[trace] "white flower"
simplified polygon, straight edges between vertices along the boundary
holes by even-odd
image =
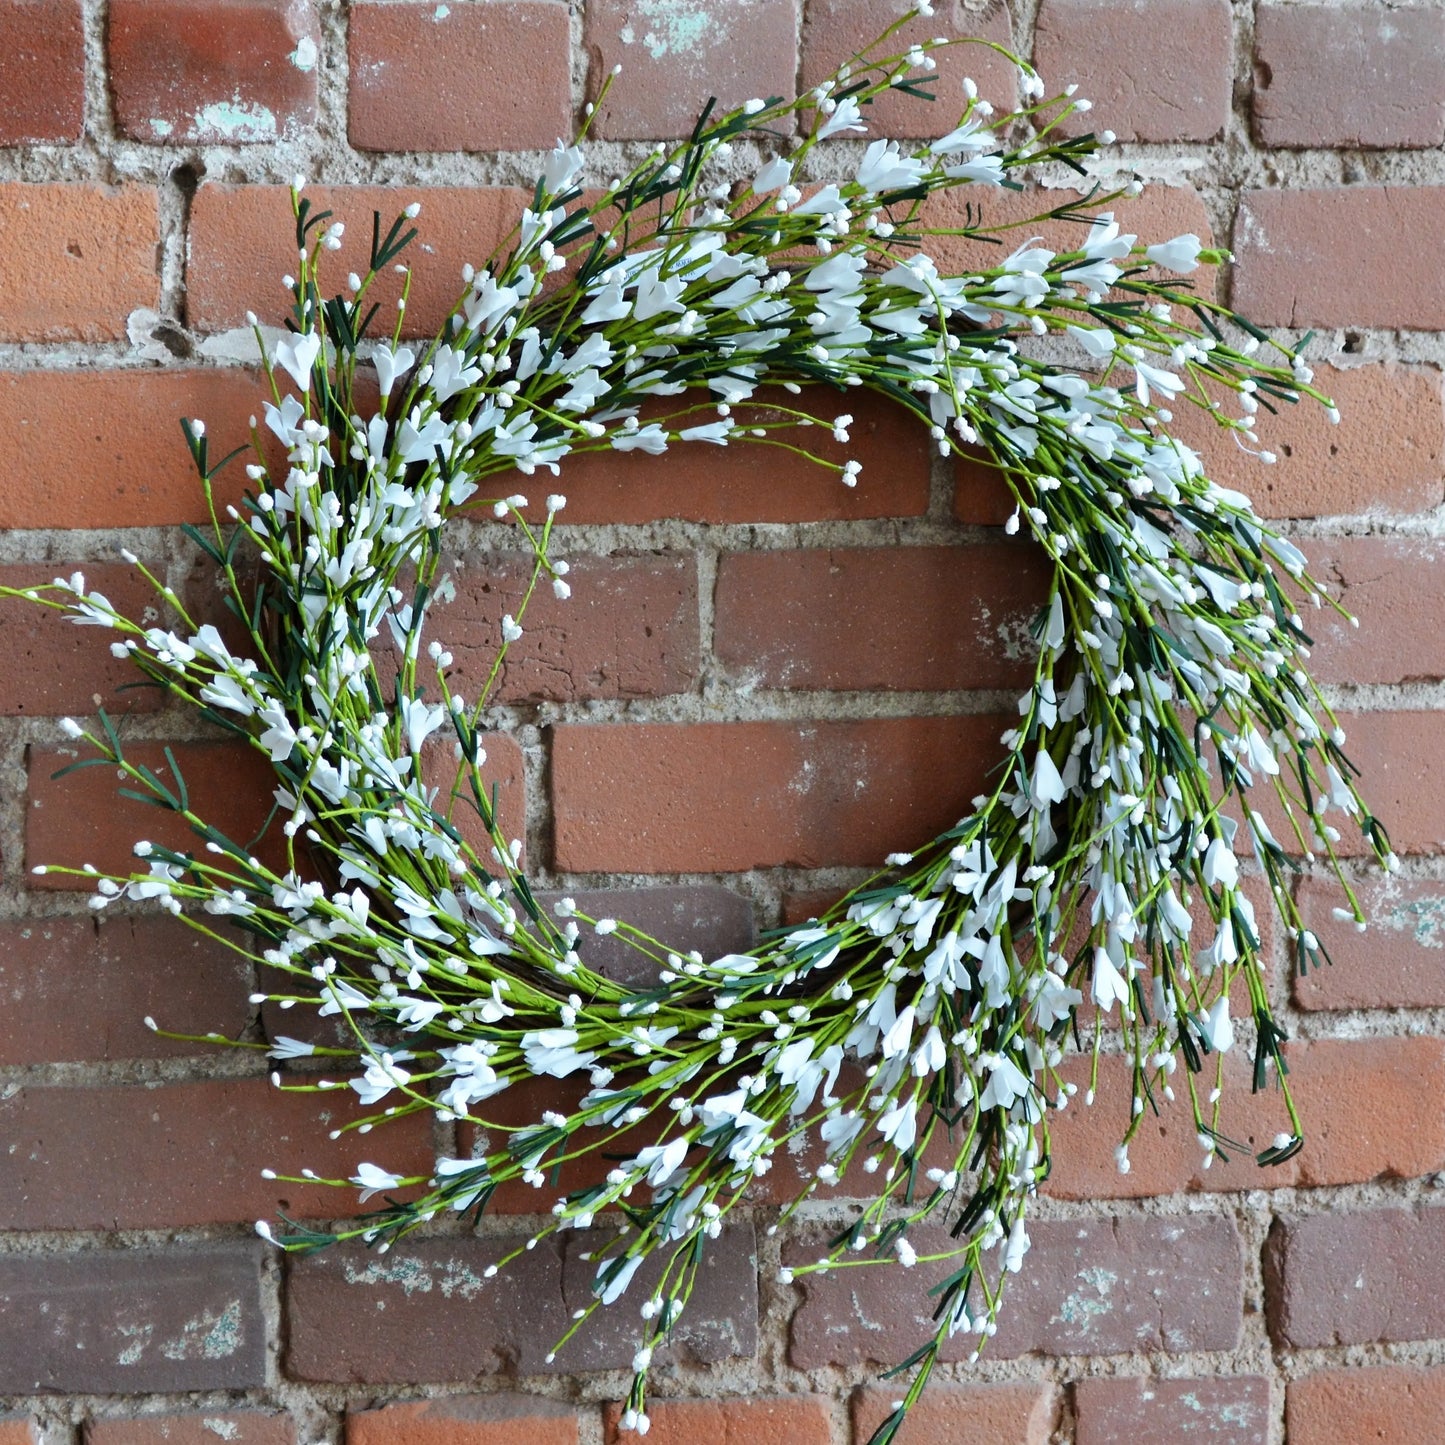
[[[603,1306],[612,1304],[625,1292],[642,1261],[642,1255],[634,1255],[620,1261],[613,1259],[604,1262],[600,1268],[593,1286],[593,1293],[599,1296]]]
[[[543,176],[546,189],[554,194],[568,188],[580,173],[584,164],[584,155],[581,149],[575,146],[567,146],[559,139],[556,147],[546,155],[543,165]]]
[[[792,165],[786,158],[779,156],[768,161],[756,175],[752,183],[752,188],[755,193],[760,195],[780,188],[790,180],[792,172]]]
[[[996,1107],[1010,1108],[1016,1101],[1027,1097],[1032,1086],[1028,1075],[1006,1056],[982,1056],[980,1062],[987,1064],[990,1070],[988,1082],[979,1098],[979,1108],[984,1110]]]
[[[380,396],[385,400],[390,394],[397,376],[411,368],[415,360],[415,354],[408,347],[400,347],[393,350],[389,345],[376,344],[371,358],[378,375]]]
[[[1126,1018],[1131,1017],[1131,992],[1128,980],[1115,965],[1106,948],[1096,947],[1094,954],[1094,968],[1091,989],[1092,1002],[1104,1012],[1109,1012],[1116,1001],[1120,1004],[1122,1015]]]
[[[679,1137],[663,1145],[654,1145],[643,1148],[631,1163],[631,1167],[646,1173],[648,1184],[655,1189],[665,1185],[683,1165],[690,1144],[686,1137]]]
[[[1206,883],[1211,887],[1221,886],[1234,889],[1238,882],[1238,870],[1237,861],[1231,849],[1222,837],[1216,837],[1210,844],[1204,859],[1203,872]]]
[[[1148,247],[1145,252],[1148,261],[1178,274],[1188,274],[1197,268],[1199,255],[1202,248],[1200,238],[1192,233],[1186,233],[1167,242]]]
[[[284,337],[276,343],[273,354],[273,363],[282,366],[304,392],[310,389],[312,368],[321,350],[321,338],[314,333],[309,332],[300,335]]]
[[[850,96],[840,101],[818,130],[817,135],[818,140],[826,139],[835,134],[849,131],[866,133],[867,127],[863,122],[857,101]]]
[[[384,1170],[373,1164],[363,1162],[358,1167],[356,1175],[352,1176],[351,1182],[361,1190],[360,1199],[363,1203],[377,1193],[397,1187],[402,1181],[402,1177]]]
[[[1211,1007],[1202,1027],[1202,1032],[1206,1042],[1216,1052],[1221,1054],[1229,1051],[1233,1044],[1235,1036],[1233,1024],[1230,1016],[1228,994],[1219,997]]]
[[[1067,333],[1075,338],[1092,359],[1104,359],[1113,354],[1116,344],[1114,332],[1107,328],[1086,328],[1069,324],[1066,328]]]

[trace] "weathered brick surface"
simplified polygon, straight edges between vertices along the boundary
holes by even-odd
[[[214,1030],[235,1037],[245,1028],[253,1010],[247,1000],[252,987],[249,963],[238,954],[167,917],[112,916],[101,922],[91,917],[8,920],[0,927],[0,997],[5,998],[6,1026],[0,1033],[0,1065],[11,1066],[50,1062],[166,1057],[197,1053],[199,1045],[163,1039],[144,1025],[144,1017],[153,1015],[171,1032],[199,1034]]]
[[[421,1401],[392,1404],[374,1409],[348,1412],[345,1423],[345,1445],[577,1445],[579,1420],[573,1407],[545,1398],[515,1394],[449,1396]]]
[[[1227,1059],[1222,1133],[1247,1147],[1203,1169],[1182,1067],[1172,1081],[1178,1098],[1147,1117],[1130,1148],[1130,1171],[1120,1175],[1112,1153],[1128,1126],[1131,1091],[1125,1060],[1117,1055],[1102,1060],[1096,1103],[1085,1108],[1082,1098],[1089,1074],[1087,1057],[1066,1065],[1065,1074],[1079,1084],[1080,1093],[1053,1122],[1055,1161],[1046,1192],[1061,1198],[1137,1197],[1191,1190],[1233,1190],[1357,1183],[1380,1179],[1420,1177],[1445,1167],[1445,1120],[1418,1108],[1419,1089],[1445,1089],[1445,1043],[1428,1038],[1383,1038],[1366,1040],[1293,1042],[1287,1049],[1291,1089],[1305,1124],[1305,1148],[1283,1164],[1261,1169],[1254,1156],[1291,1127],[1282,1100],[1274,1089],[1251,1094],[1252,1059],[1241,1045]],[[1198,1086],[1206,1095],[1213,1082],[1212,1060]]]
[[[717,885],[668,885],[652,887],[576,890],[564,895],[553,890],[536,894],[541,907],[550,913],[563,895],[572,898],[578,911],[596,919],[615,918],[680,953],[695,949],[710,958],[750,949],[757,937],[750,901],[740,893]],[[578,949],[590,969],[629,983],[655,977],[658,964],[626,943],[620,933],[598,935],[585,928]]]
[[[82,13],[80,0],[7,0],[0,8],[0,145],[8,146],[44,142],[68,142],[80,139],[84,106],[84,47]]]
[[[1256,324],[1266,326],[1369,326],[1413,330],[1445,328],[1445,277],[1428,260],[1420,238],[1437,233],[1445,216],[1445,187],[1433,186],[1358,186],[1246,191],[1241,200],[1232,246],[1238,262],[1234,275],[1233,296],[1236,306]]]
[[[1008,1282],[1006,1306],[989,1354],[1006,1358],[1037,1351],[1048,1355],[1125,1353],[1136,1350],[1228,1349],[1239,1340],[1243,1281],[1241,1244],[1232,1218],[1220,1215],[1033,1222],[1028,1226],[1033,1245],[1021,1273]],[[789,1356],[798,1368],[902,1359],[934,1332],[927,1284],[949,1272],[945,1266],[920,1266],[906,1275],[894,1265],[799,1277],[800,1304],[791,1319]],[[944,1344],[943,1359],[965,1359],[977,1343],[975,1336],[957,1335]],[[946,1231],[915,1230],[917,1252],[948,1247]],[[785,1258],[799,1262],[817,1257],[819,1240],[808,1245],[800,1241],[785,1246]]]
[[[265,1382],[266,1343],[260,1280],[261,1246],[256,1243],[193,1244],[185,1249],[119,1248],[0,1256],[0,1390],[7,1394],[62,1392],[111,1394],[248,1388]]]
[[[516,701],[652,697],[687,691],[696,684],[699,668],[698,567],[695,556],[668,552],[578,558],[569,565],[570,599],[558,601],[544,575],[521,621],[523,637],[511,645],[493,700]],[[532,577],[530,558],[475,554],[458,557],[449,570],[458,592],[454,603],[433,609],[426,634],[441,641],[456,659],[448,674],[452,690],[476,698],[488,679],[499,641],[502,615],[516,615]]]
[[[961,83],[965,75],[975,80],[980,94],[1004,114],[1016,104],[1017,72],[1012,63],[985,44],[965,43],[933,51],[932,103],[913,96],[884,92],[867,109],[870,131],[886,136],[930,138],[943,134],[955,124],[964,100]],[[861,51],[898,18],[899,13],[881,0],[811,0],[804,10],[800,83],[805,87],[816,85]],[[1008,8],[999,0],[984,7],[967,7],[959,0],[936,4],[932,16],[916,18],[896,32],[879,56],[896,53],[915,43],[939,37],[987,41],[1010,48],[1011,38]]]
[[[461,296],[463,264],[480,265],[516,225],[529,193],[504,187],[317,186],[306,188],[316,210],[329,210],[346,228],[340,251],[328,254],[322,285],[329,295],[343,288],[347,271],[366,269],[374,213],[381,212],[383,233],[406,206],[419,202],[418,235],[400,258],[417,268],[402,331],[409,336],[434,335]],[[198,190],[191,210],[186,314],[191,325],[206,332],[244,326],[248,310],[270,325],[280,325],[292,304],[281,278],[296,271],[296,254],[288,191],[284,186],[208,184]],[[390,273],[380,277],[368,295],[380,308],[377,325],[391,328],[401,279]]]
[[[409,1242],[382,1256],[349,1246],[288,1260],[286,1372],[292,1379],[362,1383],[468,1381],[500,1372],[568,1374],[627,1366],[638,1344],[636,1308],[624,1303],[592,1323],[553,1362],[545,1358],[571,1323],[571,1312],[589,1302],[596,1265],[579,1257],[598,1242],[585,1235],[546,1239],[487,1281],[484,1269],[523,1242],[525,1235]],[[668,1354],[703,1364],[752,1355],[757,1343],[757,1285],[752,1227],[735,1225],[710,1246],[687,1313],[674,1332]],[[634,1279],[624,1300],[644,1300],[650,1276],[645,1267]]]
[[[1433,620],[1445,612],[1445,551],[1434,540],[1372,537],[1311,540],[1305,543],[1310,572],[1357,618],[1358,627],[1328,608],[1308,613],[1303,623],[1313,642],[1310,663],[1312,675],[1323,682],[1406,683],[1433,681],[1445,675],[1445,638]]]
[[[1254,127],[1257,139],[1267,146],[1307,148],[1322,147],[1418,148],[1439,145],[1445,138],[1445,14],[1436,6],[1377,8],[1370,5],[1268,4],[1258,6],[1255,23]]]
[[[245,1410],[220,1410],[150,1415],[139,1418],[92,1418],[86,1422],[84,1436],[85,1445],[214,1445],[218,1439],[233,1445],[295,1445],[296,1431],[293,1421],[285,1414],[249,1409]]]
[[[1227,0],[1152,0],[1147,15],[1129,0],[1045,0],[1039,11],[1033,58],[1050,96],[1068,84],[1076,82],[1095,109],[1068,122],[1075,133],[1107,128],[1124,140],[1167,141],[1206,141],[1220,134],[1229,116],[1232,60],[1230,7]]]
[[[623,67],[606,100],[599,108],[596,134],[607,139],[670,138],[689,133],[707,97],[715,96],[722,110],[752,99],[793,95],[798,65],[798,30],[794,8],[784,0],[710,0],[686,9],[669,9],[637,0],[594,0],[587,10],[584,34],[595,88],[616,64]]]
[[[1271,1404],[1269,1379],[1259,1376],[1162,1379],[1127,1377],[1089,1379],[1078,1382],[1073,1391],[1077,1419],[1075,1445],[1139,1445],[1155,1441],[1209,1442],[1213,1445],[1266,1445],[1271,1437]]]
[[[1274,416],[1260,414],[1257,430],[1262,446],[1277,455],[1276,464],[1266,465],[1239,448],[1231,436],[1193,406],[1176,405],[1173,431],[1201,454],[1207,473],[1219,483],[1247,493],[1262,516],[1277,518],[1428,511],[1443,500],[1441,451],[1445,451],[1445,423],[1442,419],[1440,374],[1432,368],[1379,364],[1347,369],[1319,367],[1314,385],[1337,403],[1342,415],[1340,425],[1329,425],[1313,400],[1281,405]],[[1311,552],[1331,544],[1315,541],[1306,544]]]
[[[0,341],[112,341],[125,339],[127,315],[135,308],[156,305],[159,292],[156,250],[159,238],[156,190],[140,184],[108,186],[85,183],[11,183],[0,184]]]
[[[1334,879],[1307,877],[1298,885],[1297,898],[1305,926],[1317,934],[1334,963],[1293,978],[1292,987],[1295,1003],[1305,1009],[1418,1008],[1445,1006],[1445,964],[1440,951],[1445,945],[1445,887],[1439,880],[1369,877],[1355,886],[1369,922],[1365,933],[1358,932],[1353,921],[1334,918],[1333,911],[1342,901]]]
[[[0,714],[52,716],[93,714],[99,704],[113,714],[153,710],[161,705],[161,690],[151,687],[121,687],[142,681],[133,664],[110,653],[113,635],[108,629],[76,625],[63,613],[22,599],[0,598]],[[0,586],[18,589],[47,585],[57,577],[68,578],[82,570],[88,590],[100,591],[121,613],[136,620],[161,618],[156,591],[133,567],[119,564],[61,564],[49,566],[0,566]]]
[[[1020,1382],[994,1385],[932,1385],[910,1412],[905,1429],[911,1445],[1049,1445],[1059,1409],[1058,1391],[1049,1383]],[[852,1395],[851,1410],[854,1442],[862,1445],[889,1414],[900,1392],[886,1386],[861,1388]]]
[[[1296,1348],[1435,1338],[1445,1334],[1445,1209],[1427,1208],[1382,1208],[1280,1216],[1272,1228],[1265,1256],[1266,1293],[1271,1331],[1278,1343]]]
[[[739,427],[777,421],[779,404],[829,422],[844,412],[855,417],[845,445],[820,427],[781,433],[784,439],[839,468],[850,458],[863,468],[853,489],[843,485],[838,472],[759,441],[733,442],[722,448],[702,443],[677,443],[660,458],[587,452],[567,459],[562,485],[569,502],[558,523],[648,523],[666,517],[708,523],[849,520],[920,515],[927,506],[931,455],[926,429],[906,409],[871,394],[812,386],[795,399],[780,388],[760,388],[754,401],[732,408]],[[658,405],[654,414],[675,414],[676,407]],[[695,419],[707,420],[709,405]]]
[[[352,145],[370,151],[476,151],[540,149],[570,137],[570,43],[567,8],[553,0],[506,0],[502,3],[448,7],[429,3],[357,4],[349,12],[349,134]]]
[[[915,847],[955,823],[997,759],[1001,720],[990,715],[892,720],[558,727],[554,738],[552,781],[557,866],[574,871],[601,869],[632,872],[736,871],[767,865],[877,864],[886,852]]]
[[[754,1445],[831,1445],[832,1437],[827,1399],[813,1394],[768,1398],[661,1401],[649,1403],[649,1437],[659,1445],[695,1445],[699,1440]],[[605,1407],[606,1445],[629,1445],[632,1435],[619,1429],[621,1407],[615,1404]]]
[[[1422,711],[1396,711],[1392,712],[1341,714],[1340,721],[1346,732],[1349,757],[1362,771],[1362,786],[1367,790],[1370,807],[1387,825],[1392,843],[1399,853],[1436,853],[1445,848],[1445,714]],[[1367,850],[1357,832],[1343,830],[1340,852],[1359,855]]]
[[[291,1176],[311,1167],[323,1178],[349,1177],[364,1160],[399,1174],[430,1174],[433,1159],[429,1117],[416,1113],[363,1137],[352,1131],[333,1141],[328,1132],[376,1111],[361,1108],[350,1089],[322,1094],[282,1092],[262,1078],[145,1085],[28,1088],[0,1102],[0,1150],[8,1156],[7,1187],[0,1208],[0,1224],[17,1229],[88,1229],[155,1228],[274,1218],[278,1210],[292,1217],[330,1218],[362,1211],[356,1190],[263,1179],[263,1167]]]
[[[16,471],[0,494],[0,526],[11,529],[131,527],[207,521],[204,495],[179,427],[182,416],[204,419],[217,458],[247,440],[248,416],[259,413],[263,397],[254,374],[239,370],[186,368],[143,371],[0,371],[0,452],[12,460]],[[218,508],[238,501],[247,483],[240,465],[234,465],[218,476],[215,487]]]
[[[1029,627],[1047,596],[1046,558],[1032,546],[985,545],[728,553],[719,560],[715,599],[714,652],[740,682],[768,687],[807,689],[948,689],[1022,687],[1031,679],[1036,648]]]
[[[1403,1366],[1356,1366],[1339,1369],[1320,1369],[1290,1382],[1286,1392],[1286,1428],[1289,1445],[1330,1445],[1347,1440],[1369,1441],[1374,1445],[1409,1445],[1438,1439],[1445,1435],[1445,1369]]]
[[[128,138],[153,143],[242,144],[294,139],[315,122],[320,35],[315,13],[307,0],[116,0],[109,8],[107,35],[109,64],[117,125]]]

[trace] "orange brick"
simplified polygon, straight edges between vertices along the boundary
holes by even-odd
[[[931,1384],[909,1414],[900,1438],[912,1445],[1049,1445],[1060,1404],[1055,1386],[1043,1381],[990,1385]],[[861,1388],[851,1399],[854,1445],[865,1445],[874,1430],[885,1420],[903,1391],[885,1386]]]
[[[545,1398],[513,1394],[447,1396],[422,1401],[392,1404],[373,1410],[348,1412],[346,1419],[345,1445],[575,1445],[578,1438],[577,1414],[570,1406]]]
[[[239,370],[188,368],[173,370],[0,372],[0,452],[10,460],[12,471],[0,493],[0,526],[7,528],[92,528],[158,525],[207,521],[204,496],[180,428],[181,416],[205,419],[216,460],[247,440],[248,416],[260,412],[263,396],[254,373]],[[239,458],[216,479],[217,507],[238,501],[247,482]]]
[[[973,716],[856,721],[754,722],[687,725],[563,726],[555,734],[552,771],[556,864],[561,870],[639,872],[738,871],[760,866],[880,863],[887,852],[917,847],[957,821],[998,757],[1002,718]]]
[[[461,296],[463,264],[480,266],[518,223],[530,192],[506,187],[455,187],[311,186],[306,192],[317,212],[328,210],[347,227],[340,250],[329,256],[321,287],[328,295],[342,291],[348,271],[366,270],[375,212],[380,212],[383,234],[407,204],[421,203],[418,236],[398,259],[416,268],[403,330],[409,336],[435,335]],[[188,320],[200,331],[219,331],[244,326],[247,310],[268,324],[279,325],[293,303],[281,280],[296,269],[295,235],[288,190],[283,186],[214,184],[200,187],[192,204],[187,299]],[[368,294],[381,306],[375,326],[391,332],[400,279],[388,272]]]
[[[137,307],[155,307],[159,297],[158,260],[159,228],[156,191],[141,185],[106,186],[87,183],[11,183],[0,184],[0,339],[11,341],[113,341],[126,339],[126,318]]]
[[[672,1400],[651,1402],[648,1412],[651,1423],[648,1438],[656,1445],[698,1445],[702,1441],[760,1445],[830,1445],[832,1438],[826,1401],[822,1396],[797,1395],[771,1398],[719,1400]],[[606,1406],[606,1445],[628,1445],[632,1437],[618,1430],[621,1406]]]
[[[1445,1368],[1433,1367],[1353,1365],[1347,1368],[1320,1369],[1290,1382],[1286,1392],[1286,1426],[1289,1445],[1339,1445],[1345,1441],[1369,1441],[1373,1445],[1420,1445],[1445,1438]]]

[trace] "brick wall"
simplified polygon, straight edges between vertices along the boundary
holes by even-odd
[[[1057,1166],[1001,1330],[982,1363],[950,1360],[904,1437],[912,1445],[1199,1441],[1422,1444],[1445,1439],[1445,1212],[1432,1189],[1445,1160],[1445,692],[1441,359],[1445,319],[1445,12],[1435,7],[1171,0],[1018,0],[1012,14],[943,0],[921,33],[979,33],[1033,54],[1051,82],[1078,81],[1139,171],[1167,183],[1133,204],[1128,230],[1211,233],[1238,253],[1232,300],[1261,323],[1317,336],[1343,425],[1291,414],[1271,425],[1272,471],[1203,436],[1214,473],[1286,523],[1362,622],[1358,632],[1322,619],[1315,656],[1406,863],[1398,883],[1362,882],[1376,926],[1362,937],[1332,920],[1330,889],[1306,875],[1300,896],[1336,967],[1292,980],[1277,942],[1269,986],[1299,1042],[1290,1054],[1310,1143],[1274,1174],[1237,1161],[1205,1173],[1182,1110],[1145,1130],[1128,1177],[1112,1170],[1124,1090],[1059,1121]],[[611,1440],[631,1346],[621,1320],[546,1358],[586,1285],[586,1265],[550,1246],[483,1291],[483,1270],[527,1224],[514,1198],[476,1236],[446,1230],[386,1257],[334,1252],[284,1265],[250,1234],[256,1216],[334,1210],[341,1195],[266,1181],[259,1171],[346,1173],[355,1163],[310,1096],[273,1091],[249,1054],[202,1052],[149,1034],[147,1012],[179,1031],[294,1029],[294,1015],[255,1016],[246,968],[165,918],[88,917],[83,895],[27,872],[38,861],[118,865],[157,815],[118,800],[101,769],[59,780],[56,716],[124,706],[133,736],[173,744],[195,793],[231,832],[264,815],[262,773],[126,680],[95,635],[7,603],[0,612],[0,1444],[596,1445]],[[207,583],[177,529],[200,511],[175,416],[200,413],[220,437],[242,429],[258,393],[236,332],[248,307],[274,319],[290,254],[282,183],[301,169],[344,220],[421,198],[425,247],[409,316],[424,331],[447,309],[462,262],[484,256],[519,204],[535,162],[617,60],[625,70],[599,119],[598,167],[685,127],[697,97],[778,93],[823,73],[889,18],[880,0],[625,0],[311,4],[299,0],[0,0],[0,582],[84,568],[117,603],[144,601],[115,551],[125,544],[203,606]],[[611,910],[719,952],[836,894],[885,853],[952,821],[990,763],[1042,577],[1036,557],[1003,538],[998,498],[980,472],[939,465],[889,411],[852,400],[859,488],[759,450],[569,464],[565,534],[577,595],[537,618],[505,681],[511,737],[490,746],[503,801],[546,888],[640,887]],[[776,1272],[842,1209],[818,1204],[781,1237],[762,1198],[753,1221],[723,1237],[672,1361],[656,1371],[655,1441],[841,1445],[865,1439],[893,1396],[874,1376],[917,1340],[924,1269],[778,1286]],[[498,535],[479,525],[456,536],[460,599],[441,622],[466,674],[469,634],[504,611],[517,572]],[[407,1125],[368,1140],[368,1158],[405,1173],[457,1142]],[[1011,71],[985,52],[943,62],[950,85],[967,65],[1002,100]],[[944,127],[893,97],[882,121],[902,136]],[[1255,1127],[1244,1078],[1235,1078],[1235,1132]]]

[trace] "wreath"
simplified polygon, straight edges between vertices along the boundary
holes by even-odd
[[[1005,1282],[1028,1252],[1027,1204],[1050,1170],[1050,1119],[1076,1092],[1059,1072],[1067,1043],[1120,1049],[1132,1062],[1133,1120],[1116,1153],[1121,1171],[1144,1110],[1184,1089],[1206,1163],[1234,1146],[1221,1128],[1222,1057],[1236,1042],[1230,997],[1248,994],[1256,1089],[1277,1088],[1285,1118],[1261,1165],[1288,1159],[1303,1142],[1237,856],[1251,846],[1302,970],[1322,959],[1287,887],[1297,855],[1336,862],[1336,811],[1393,867],[1387,835],[1361,802],[1336,720],[1307,671],[1302,604],[1328,602],[1296,551],[1167,430],[1174,405],[1198,405],[1266,464],[1256,414],[1308,398],[1339,418],[1301,358],[1181,279],[1230,258],[1189,235],[1145,246],[1107,208],[1142,187],[1100,180],[1100,136],[1062,133],[1087,101],[1054,95],[1016,58],[1025,103],[1000,116],[967,80],[958,124],[916,150],[866,136],[866,106],[890,90],[927,96],[940,40],[888,53],[902,19],[834,76],[798,98],[705,109],[685,143],[657,150],[600,192],[582,190],[583,150],[558,142],[509,240],[466,283],[439,336],[422,347],[401,343],[416,206],[373,231],[368,270],[328,296],[321,275],[343,229],[292,186],[298,261],[287,333],[255,332],[272,394],[253,433],[245,504],[218,509],[204,424],[182,423],[212,518],[189,536],[219,569],[242,641],[190,619],[180,599],[151,577],[176,620],[167,628],[125,617],[78,575],[21,594],[116,635],[112,651],[271,760],[285,861],[272,867],[194,812],[184,784],[131,759],[115,720],[61,726],[127,775],[132,792],[183,816],[204,844],[191,852],[138,842],[139,872],[92,877],[94,907],[148,899],[277,972],[271,999],[338,1019],[348,1046],[241,1042],[283,1061],[316,1054],[350,1081],[291,1073],[288,1089],[351,1088],[371,1111],[352,1131],[425,1110],[479,1127],[486,1152],[404,1178],[361,1160],[349,1181],[380,1207],[337,1229],[256,1226],[287,1251],[358,1237],[382,1251],[444,1212],[476,1218],[509,1180],[535,1186],[544,1235],[596,1229],[594,1296],[567,1334],[622,1298],[650,1258],[624,1425],[645,1432],[648,1365],[683,1313],[707,1247],[780,1150],[809,1141],[800,1200],[872,1174],[856,1217],[802,1272],[919,1261],[909,1235],[925,1219],[950,1225],[933,1335],[900,1367],[912,1380],[872,1441],[892,1441],[949,1335],[993,1333]],[[911,413],[945,456],[963,452],[995,469],[1017,502],[1005,531],[1027,535],[1052,566],[1033,674],[987,789],[953,828],[885,865],[816,919],[773,932],[752,952],[708,959],[563,902],[543,909],[483,778],[489,704],[537,587],[568,597],[567,564],[552,551],[561,494],[538,509],[511,488],[589,450],[648,453],[755,439],[831,467],[844,487],[869,480],[808,450],[810,425],[847,441],[853,388],[880,393]],[[449,521],[491,513],[530,551],[530,579],[478,697],[451,693],[448,651],[422,630],[452,588],[440,564]],[[1066,171],[1091,189],[1025,224],[989,225],[1000,191]],[[646,982],[622,983],[588,966],[590,941],[611,933],[647,959]],[[522,1124],[497,1121],[489,1100],[541,1077],[555,1106]],[[994,264],[947,275],[928,252],[959,239],[995,245]],[[455,746],[455,782],[439,791],[422,776],[422,750],[441,737]],[[399,313],[383,317],[371,292],[389,269],[404,273]],[[1055,252],[1031,233],[1040,221],[1074,223],[1077,247]],[[797,405],[763,412],[748,403],[762,383],[782,384]],[[557,1170],[590,1158],[588,1182],[560,1191]]]

